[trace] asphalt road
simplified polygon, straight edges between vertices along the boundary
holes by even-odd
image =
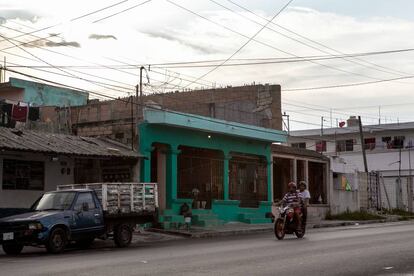
[[[272,234],[266,234],[207,239],[182,239],[166,241],[140,243],[126,249],[117,249],[98,242],[95,249],[84,250],[71,250],[60,255],[49,255],[40,249],[26,249],[20,257],[9,257],[0,252],[0,275],[92,275],[96,276],[115,275],[402,275],[414,275],[414,223],[395,223],[387,224],[325,229],[309,231],[303,240],[288,236],[284,241],[277,241]]]

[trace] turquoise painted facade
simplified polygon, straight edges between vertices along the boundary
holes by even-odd
[[[160,143],[168,146],[166,162],[166,202],[167,210],[163,215],[177,216],[181,205],[185,202],[191,206],[191,199],[177,197],[178,184],[177,179],[177,158],[180,153],[179,146],[186,146],[190,147],[217,150],[223,152],[223,199],[212,201],[211,209],[208,214],[201,210],[194,210],[196,217],[207,219],[213,216],[224,222],[233,221],[240,221],[257,223],[266,222],[265,213],[271,211],[272,194],[271,165],[271,142],[286,142],[286,134],[280,131],[220,120],[189,114],[150,109],[144,111],[144,122],[139,125],[140,141],[140,153],[146,157],[141,162],[141,181],[149,182],[151,178],[151,154],[154,143]],[[240,201],[231,199],[229,195],[229,162],[232,157],[232,153],[239,153],[260,156],[267,160],[267,200],[260,202],[258,208],[240,208]]]
[[[10,78],[9,80],[11,88],[12,87],[24,89],[24,92],[22,101],[28,103],[29,103],[33,106],[58,106],[62,107],[67,106],[75,106],[86,105],[88,100],[88,93],[61,87],[53,86],[41,83],[34,82],[21,79],[14,78]]]

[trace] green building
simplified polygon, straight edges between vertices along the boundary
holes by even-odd
[[[193,207],[193,223],[202,226],[222,224],[231,221],[239,221],[249,223],[265,223],[271,221],[265,218],[265,213],[270,212],[273,197],[272,182],[271,143],[286,142],[286,134],[281,131],[225,121],[207,117],[170,111],[166,111],[155,109],[146,109],[144,113],[144,122],[139,125],[140,141],[139,145],[141,154],[145,156],[141,163],[141,181],[148,182],[157,182],[159,191],[159,203],[161,212],[160,221],[167,227],[183,221],[183,217],[179,215],[180,207],[185,203]]]
[[[56,86],[10,77],[9,82],[1,83],[0,86],[0,99],[5,99],[20,102],[28,103],[32,106],[54,106],[65,107],[86,105],[88,100],[88,93],[63,87]]]

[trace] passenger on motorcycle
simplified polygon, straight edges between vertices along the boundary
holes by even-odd
[[[296,183],[292,182],[291,181],[288,185],[288,191],[285,195],[282,200],[282,205],[286,205],[294,209],[294,212],[297,223],[297,230],[300,231],[302,230],[302,225],[301,210],[302,200],[297,191],[297,188]]]
[[[303,224],[306,225],[307,217],[307,208],[309,205],[309,201],[311,197],[309,191],[307,190],[307,186],[305,181],[300,181],[299,185],[299,189],[298,192],[299,196],[302,200],[302,212]]]

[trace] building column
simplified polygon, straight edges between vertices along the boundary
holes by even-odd
[[[308,164],[308,160],[304,160],[305,177],[305,181],[309,187],[309,175]],[[310,188],[308,187],[307,187],[308,189]]]
[[[273,187],[272,174],[272,165],[273,163],[271,157],[268,157],[266,158],[267,162],[267,182],[268,186],[267,193],[268,193],[267,200],[271,202],[273,202],[273,192],[272,185]]]
[[[177,183],[178,173],[177,175],[178,169],[178,161],[177,159],[178,155],[181,151],[177,149],[177,146],[170,145],[172,147],[168,150],[167,155],[167,172],[166,170],[167,178],[167,206],[170,208],[172,205],[173,201],[177,199],[177,193],[178,187]]]
[[[224,154],[223,171],[223,190],[224,194],[223,196],[224,200],[229,200],[229,160],[231,159],[231,155],[230,154],[225,152]]]
[[[141,176],[140,178],[142,182],[151,182],[151,152],[150,150],[146,150],[144,154],[144,158],[142,158],[141,163],[142,161],[141,170]]]
[[[291,181],[293,181],[298,184],[297,181],[297,161],[298,161],[295,157],[293,160],[293,170],[292,174],[293,173]]]

